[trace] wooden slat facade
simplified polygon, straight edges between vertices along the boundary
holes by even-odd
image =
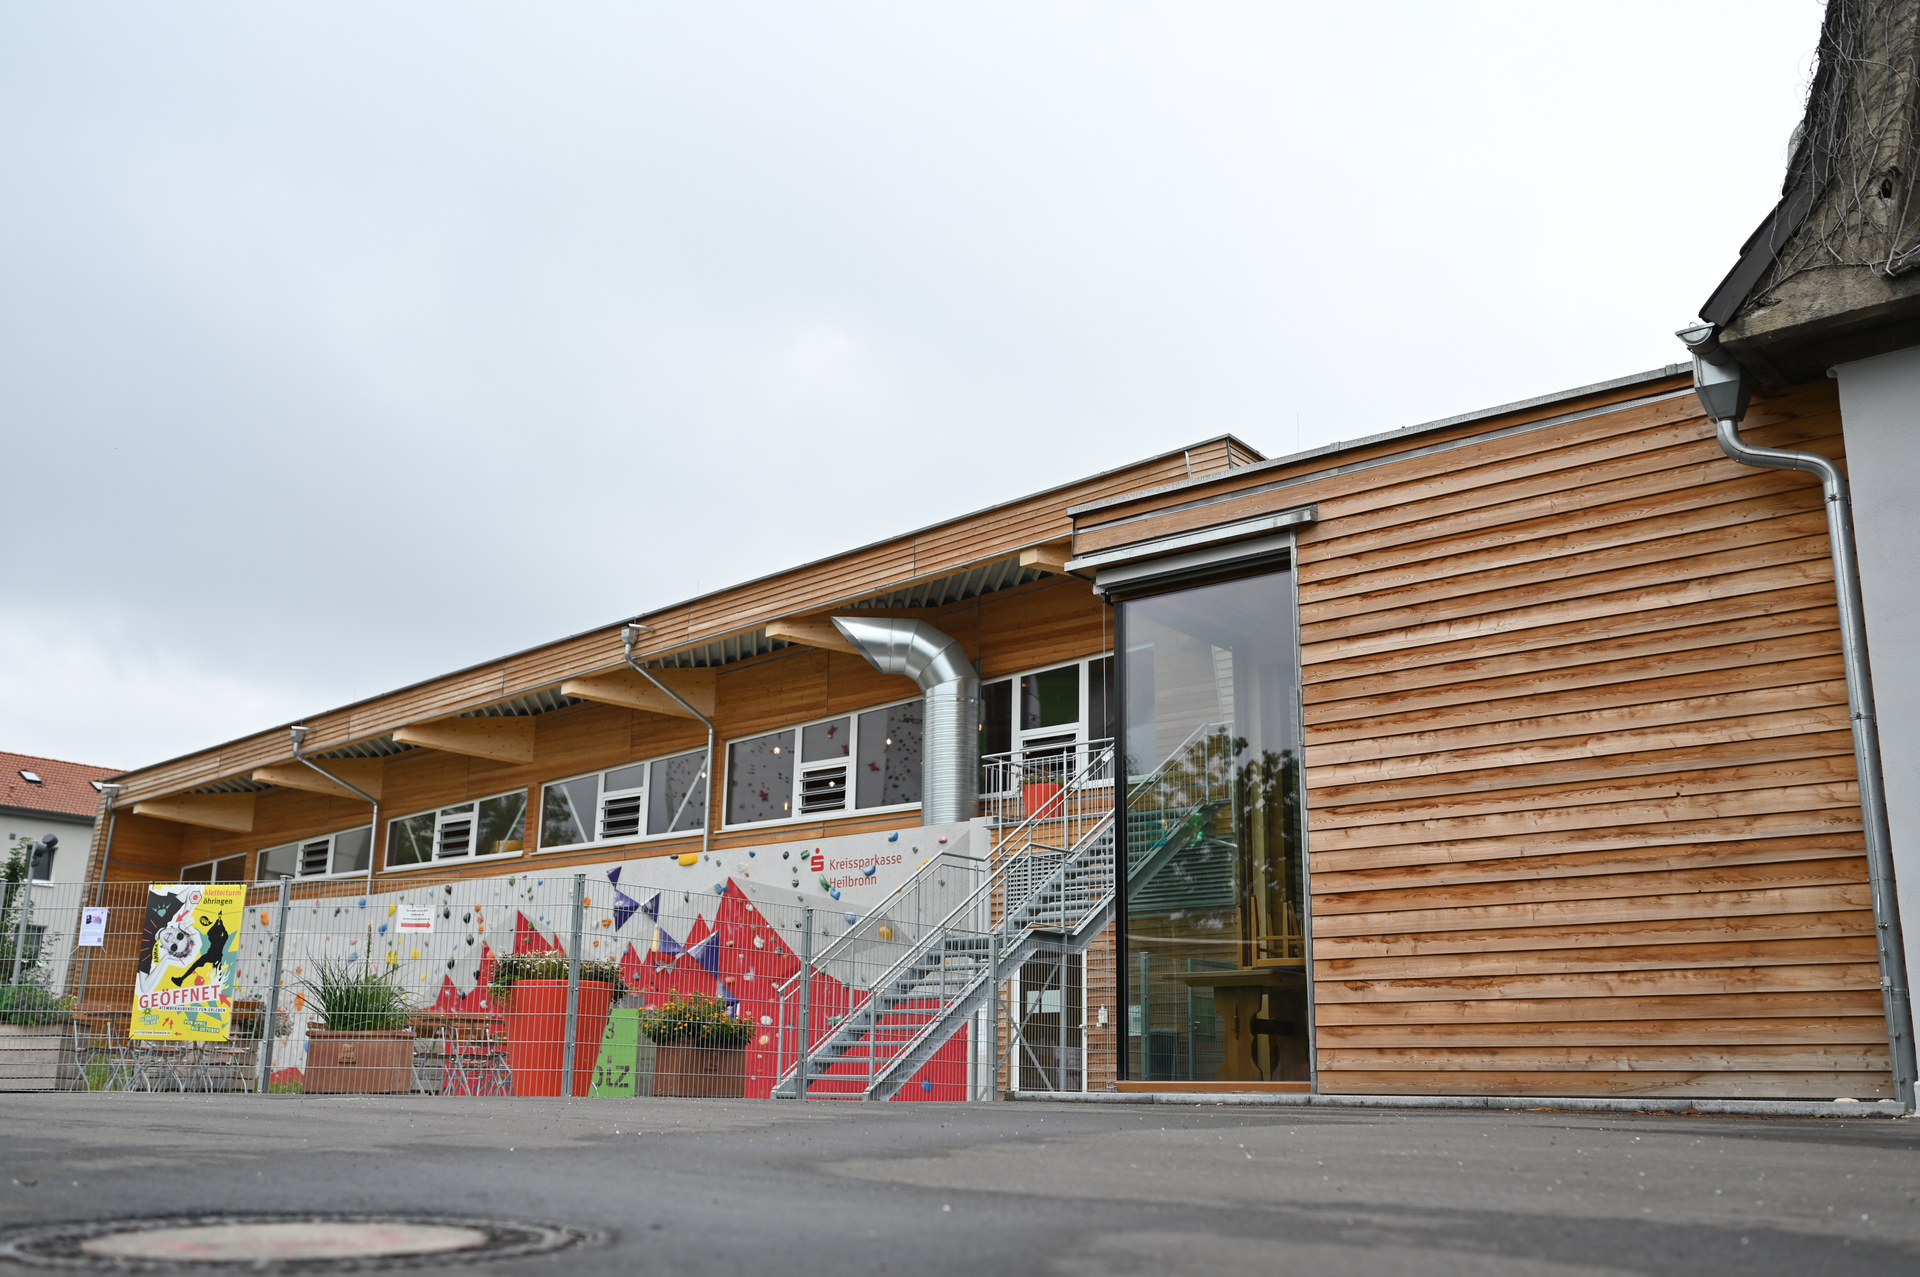
[[[1553,404],[1356,454],[1259,467],[1079,514],[1074,552],[1083,554],[1317,502],[1319,520],[1298,535],[1317,1082],[1323,1092],[1881,1098],[1892,1094],[1825,518],[1818,482],[1806,475],[1750,470],[1723,456],[1691,393],[1656,401],[1286,487],[1275,480],[1592,407],[1594,400]],[[1743,432],[1754,443],[1844,455],[1835,389],[1825,382],[1754,404]],[[1620,401],[1685,390],[1679,378],[1611,392]]]

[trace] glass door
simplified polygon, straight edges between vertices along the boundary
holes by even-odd
[[[1127,778],[1124,945],[1129,1073],[1134,1080],[1305,1081],[1310,1077],[1306,980],[1304,839],[1301,825],[1300,670],[1293,586],[1287,569],[1119,602],[1122,767]]]

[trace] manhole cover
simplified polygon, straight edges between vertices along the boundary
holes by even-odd
[[[418,1216],[248,1214],[97,1221],[12,1230],[0,1238],[0,1259],[42,1267],[128,1272],[166,1272],[226,1265],[282,1271],[366,1271],[479,1263],[563,1250],[597,1238],[580,1230],[514,1221]]]

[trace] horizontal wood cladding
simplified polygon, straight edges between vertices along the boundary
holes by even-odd
[[[548,853],[539,848],[538,811],[543,784],[632,762],[705,748],[706,728],[692,719],[586,702],[535,716],[533,762],[505,762],[429,749],[411,750],[382,760],[380,849],[384,853],[387,820],[517,789],[530,791],[527,855],[554,867],[678,853],[700,846],[700,835]],[[920,695],[909,678],[881,674],[860,656],[796,647],[722,667],[714,680],[719,763],[710,779],[709,811],[719,817],[729,741]],[[931,618],[983,662],[989,675],[1096,655],[1107,645],[1105,609],[1081,581],[1047,579],[941,610]],[[115,836],[112,871],[117,876],[164,877],[182,865],[216,857],[248,854],[248,872],[255,871],[258,850],[365,824],[372,813],[366,802],[275,787],[256,795],[253,831],[227,834],[122,813]],[[911,811],[714,831],[715,849],[917,827],[919,811]],[[510,872],[514,860],[439,863],[379,878],[479,876]]]
[[[1092,534],[1111,529],[1128,528],[1122,543],[1178,530],[1166,523],[1155,523],[1150,530],[1139,530],[1149,519],[1186,513],[1181,507],[1201,511],[1190,526],[1209,526],[1253,513],[1305,503],[1286,495],[1299,487],[1260,494],[1249,490],[1300,480],[1333,467],[1375,462],[1415,448],[1425,448],[1494,431],[1606,408],[1651,396],[1671,395],[1688,384],[1687,379],[1676,376],[1617,390],[1597,392],[1444,428],[1422,431],[1416,436],[1383,439],[1361,446],[1344,448],[1336,455],[1270,461],[1239,472],[1218,474],[1201,480],[1143,492],[1138,497],[1105,505],[1101,509],[1083,512],[1076,521],[1075,546],[1076,553],[1117,542],[1093,542]],[[1323,490],[1321,481],[1298,485],[1316,493]],[[1243,497],[1254,502],[1245,508],[1228,505]],[[1444,471],[1448,464],[1442,459],[1436,463]]]
[[[1823,500],[1812,476],[1747,469],[1726,458],[1689,395],[1259,494],[1078,533],[1077,552],[1314,502],[1320,518],[1297,539],[1318,1083],[1327,1092],[1798,1097],[1882,1097],[1892,1090]],[[1756,403],[1744,432],[1751,441],[1845,458],[1833,387],[1821,383]],[[1099,515],[1150,514],[1150,502]]]

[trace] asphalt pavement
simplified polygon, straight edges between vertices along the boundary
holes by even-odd
[[[1351,1275],[1789,1274],[1793,1277],[1920,1273],[1920,1121],[1050,1104],[861,1104],[630,1099],[556,1100],[48,1093],[0,1098],[0,1226],[181,1213],[339,1211],[520,1219],[580,1228],[590,1239],[558,1255],[491,1262],[482,1272],[765,1275],[1193,1273]]]

